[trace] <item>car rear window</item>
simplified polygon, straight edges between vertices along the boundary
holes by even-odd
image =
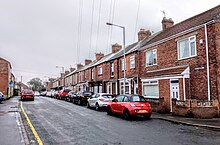
[[[132,96],[131,98],[131,102],[145,102],[147,101],[143,98],[145,97],[139,96]]]
[[[102,95],[103,98],[113,98],[113,95]]]
[[[26,90],[22,93],[25,94],[32,94],[34,93],[30,90]]]

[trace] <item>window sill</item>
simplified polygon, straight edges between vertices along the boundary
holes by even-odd
[[[157,64],[152,64],[154,65],[147,65],[144,67],[150,67],[157,66]]]
[[[193,56],[192,56],[184,58],[179,59],[178,57],[178,61],[186,60],[189,59],[197,57],[197,55]]]

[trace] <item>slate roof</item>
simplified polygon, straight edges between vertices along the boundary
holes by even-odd
[[[176,24],[169,28],[163,31],[162,31],[156,36],[152,39],[143,45],[148,45],[158,41],[169,37],[184,31],[206,23],[210,21],[220,17],[220,5],[217,6],[204,12],[194,16],[181,22]]]

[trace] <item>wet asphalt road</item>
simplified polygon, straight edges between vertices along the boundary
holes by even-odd
[[[137,118],[131,121],[128,121],[118,116],[109,116],[103,111],[97,111],[80,106],[67,102],[45,97],[35,97],[35,101],[24,101],[23,104],[25,110],[44,144],[61,145],[220,145],[220,132],[217,132],[199,128],[174,124],[153,118],[149,120],[144,120],[140,118]],[[29,129],[29,136],[31,134]]]

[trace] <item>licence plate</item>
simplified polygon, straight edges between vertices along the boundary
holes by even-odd
[[[146,113],[148,111],[146,110],[139,110],[138,113]]]

